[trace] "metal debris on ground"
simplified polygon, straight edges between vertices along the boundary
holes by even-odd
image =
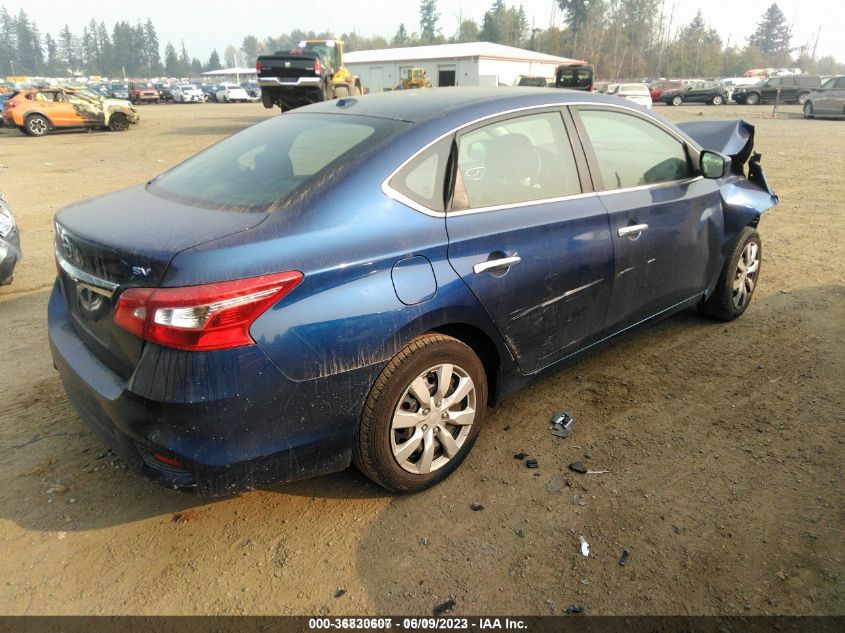
[[[566,608],[565,613],[570,614],[576,614],[581,613],[585,610],[580,604],[573,604]]]
[[[341,598],[343,596],[347,593],[346,589],[341,588],[336,591],[336,592],[334,596],[337,600],[337,598]]]
[[[619,565],[624,567],[628,561],[630,557],[630,550],[626,548],[624,548],[621,557],[619,561]]]
[[[567,438],[572,434],[575,418],[566,412],[557,412],[551,417],[552,430],[552,434],[561,438]]]
[[[539,465],[537,460],[533,458],[526,460],[526,463],[527,468],[531,469],[535,469],[539,468]]]
[[[588,469],[582,462],[579,461],[569,464],[568,468],[573,471],[577,473],[583,474],[587,473]]]
[[[583,556],[588,557],[590,552],[589,549],[589,545],[585,538],[583,536],[579,536],[580,541],[581,545],[581,552]]]
[[[585,474],[606,474],[610,472],[609,470],[587,470]]]
[[[484,505],[480,503],[471,503],[469,508],[473,511],[480,511],[484,510]]]
[[[529,455],[523,452],[519,452],[514,455],[514,458],[518,460],[524,460]]]
[[[548,492],[555,493],[559,491],[565,486],[569,485],[568,479],[566,477],[565,473],[558,473],[551,479],[547,485]]]
[[[433,615],[438,616],[450,611],[457,605],[454,599],[450,599],[434,607],[433,611]]]

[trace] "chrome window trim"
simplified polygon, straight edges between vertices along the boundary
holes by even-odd
[[[65,260],[57,250],[55,252],[56,261],[64,272],[72,279],[76,282],[101,295],[111,298],[119,286],[118,284],[101,279],[77,268]]]
[[[677,185],[684,182],[692,182],[703,177],[700,176],[681,180],[634,187],[623,189],[617,189],[595,192],[584,192],[566,196],[454,211],[449,213],[433,210],[413,200],[391,187],[389,183],[405,166],[438,142],[467,128],[488,120],[515,113],[550,108],[564,108],[574,106],[596,106],[603,108],[626,110],[639,115],[643,114],[639,109],[622,104],[612,104],[588,101],[576,101],[539,104],[510,109],[481,117],[460,125],[442,134],[418,150],[398,166],[382,181],[381,190],[388,197],[408,207],[431,217],[440,218],[508,209],[534,205],[553,203],[594,196],[619,193]],[[698,147],[661,121],[649,116],[647,120],[663,129],[685,145],[690,146],[696,151],[700,151]]]
[[[693,177],[658,183],[617,189],[602,190],[596,193],[603,196],[644,190],[657,189],[667,187],[676,186],[684,184],[690,184],[699,180],[703,180],[703,176],[699,175]]]

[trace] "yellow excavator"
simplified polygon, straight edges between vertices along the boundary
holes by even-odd
[[[418,67],[404,68],[398,89],[407,89],[432,88],[432,82],[428,79],[427,74],[425,69]]]

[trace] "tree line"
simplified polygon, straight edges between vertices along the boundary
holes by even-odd
[[[522,6],[506,5],[504,0],[495,0],[479,20],[459,15],[455,32],[443,34],[437,0],[420,0],[418,25],[401,23],[392,37],[296,30],[262,39],[250,34],[244,37],[239,47],[228,44],[221,55],[215,49],[206,61],[190,56],[183,43],[165,43],[163,55],[157,33],[151,19],[133,24],[120,20],[109,29],[104,22],[92,19],[78,35],[65,26],[54,39],[49,33],[42,35],[36,24],[22,9],[16,16],[0,6],[0,75],[68,76],[76,74],[118,76],[194,76],[204,71],[233,66],[252,66],[257,55],[294,48],[303,39],[343,38],[347,51],[461,42],[487,41],[588,61],[595,65],[597,77],[604,79],[647,77],[713,77],[738,75],[753,67],[799,67],[808,72],[832,74],[845,72],[845,65],[828,56],[817,59],[813,40],[795,45],[789,23],[776,3],[768,7],[749,36],[740,42],[724,41],[705,21],[700,10],[689,23],[679,24],[675,16],[675,2],[667,13],[667,0],[556,0],[550,26],[542,28],[530,23]]]

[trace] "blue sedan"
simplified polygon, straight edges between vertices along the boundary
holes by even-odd
[[[55,220],[57,278],[49,303],[49,337],[54,361],[72,405],[112,449],[138,470],[163,485],[217,495],[342,470],[352,462],[373,481],[393,491],[422,491],[453,473],[471,449],[492,405],[538,376],[554,371],[627,331],[695,305],[715,319],[732,320],[747,310],[760,273],[761,241],[756,229],[762,212],[777,203],[753,151],[753,127],[738,121],[690,124],[684,130],[635,105],[610,97],[561,90],[456,88],[388,93],[321,103],[278,116],[235,134],[145,184],[59,210]]]

